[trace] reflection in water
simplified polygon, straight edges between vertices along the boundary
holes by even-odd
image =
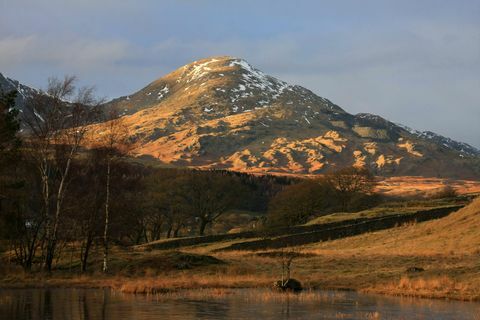
[[[42,319],[61,320],[67,319],[80,320],[101,319],[105,320],[132,319],[146,320],[151,319],[263,319],[369,319],[377,315],[382,319],[479,319],[480,311],[480,304],[475,303],[418,299],[410,299],[359,294],[352,292],[337,294],[333,292],[325,292],[323,299],[296,299],[272,300],[259,299],[265,290],[236,290],[229,294],[217,299],[200,299],[160,298],[156,296],[129,295],[100,289],[13,289],[11,290],[0,290],[0,320],[19,319],[38,320]]]

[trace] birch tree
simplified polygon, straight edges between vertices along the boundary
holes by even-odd
[[[62,80],[55,78],[49,79],[47,91],[35,95],[27,102],[23,118],[24,123],[28,126],[28,140],[29,145],[28,152],[34,162],[41,181],[41,192],[43,200],[43,211],[45,220],[44,265],[45,270],[51,271],[56,251],[59,224],[62,214],[62,207],[68,185],[72,163],[85,137],[89,124],[97,118],[100,101],[94,98],[93,88],[83,88],[77,89],[75,85],[75,77],[67,76]]]
[[[124,118],[119,117],[116,113],[113,112],[108,115],[108,120],[105,125],[105,129],[99,132],[100,137],[95,137],[92,139],[97,139],[97,148],[103,151],[106,170],[105,177],[105,195],[104,210],[105,214],[104,219],[104,226],[103,235],[104,249],[102,271],[106,273],[108,270],[108,265],[109,243],[108,238],[110,218],[111,185],[112,165],[115,161],[118,161],[128,155],[133,147],[133,144],[130,142],[128,129],[124,122]]]

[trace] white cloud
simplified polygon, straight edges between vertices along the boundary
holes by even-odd
[[[30,51],[33,43],[35,42],[35,36],[27,36],[25,37],[9,37],[4,39],[0,39],[0,68],[12,67],[23,62],[21,61],[24,60],[25,53]]]
[[[13,69],[17,67],[28,65],[61,66],[85,71],[112,65],[121,60],[129,57],[131,50],[129,44],[123,41],[109,40],[75,39],[68,39],[66,38],[56,39],[49,37],[41,37],[37,35],[31,35],[22,37],[9,37],[4,39],[0,39],[0,69]]]

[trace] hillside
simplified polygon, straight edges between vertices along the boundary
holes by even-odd
[[[335,104],[302,87],[285,83],[254,68],[243,60],[230,57],[216,57],[193,62],[151,83],[136,93],[113,100],[105,105],[106,109],[115,109],[122,115],[133,139],[137,144],[136,155],[147,155],[168,164],[206,168],[221,168],[251,172],[292,173],[296,174],[323,173],[333,168],[352,165],[368,167],[378,175],[392,176],[407,175],[477,179],[480,175],[480,151],[473,147],[429,132],[419,132],[386,120],[378,116],[364,113],[355,115],[350,114]],[[96,125],[93,132],[98,135],[105,129],[102,125]]]
[[[469,205],[441,219],[377,232],[339,240],[317,244],[312,247],[324,251],[337,250],[341,249],[343,253],[347,253],[402,255],[421,254],[430,255],[450,253],[458,255],[467,254],[476,254],[480,247],[480,235],[478,231],[480,227],[480,198],[477,198]]]

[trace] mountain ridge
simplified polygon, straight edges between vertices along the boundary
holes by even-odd
[[[22,111],[28,99],[35,94],[40,92],[39,90],[23,84],[16,80],[14,80],[5,76],[0,72],[0,91],[8,92],[13,90],[17,91],[17,95],[16,99],[15,104],[18,109]]]

